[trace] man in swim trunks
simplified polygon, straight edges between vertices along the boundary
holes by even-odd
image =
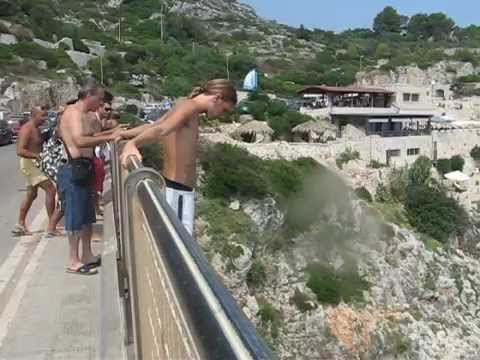
[[[34,162],[38,157],[42,149],[42,144],[43,140],[41,134],[40,127],[48,117],[48,106],[42,106],[33,108],[31,120],[22,126],[17,141],[17,154],[20,158],[20,169],[26,180],[27,186],[26,196],[21,205],[17,224],[12,232],[17,236],[32,235],[26,225],[26,218],[33,202],[37,197],[39,187],[45,191],[45,204],[49,220],[47,231],[49,235],[56,235],[56,226],[60,217],[59,212],[55,205],[56,190],[55,187],[48,177],[41,172]]]
[[[194,89],[188,98],[180,101],[167,113],[154,123],[141,126],[122,133],[122,138],[134,138],[125,144],[121,157],[123,166],[127,166],[129,156],[141,157],[138,148],[152,142],[162,140],[164,144],[164,164],[162,172],[166,182],[166,199],[169,204],[190,234],[194,234],[195,207],[194,203],[195,197],[194,189],[196,182],[196,167],[199,118],[200,114],[206,114],[210,117],[218,117],[233,109],[237,102],[236,90],[230,81],[222,79],[208,81],[205,86]]]
[[[66,272],[83,275],[91,275],[97,273],[95,267],[100,266],[100,258],[93,255],[91,247],[92,225],[96,220],[93,183],[94,177],[93,165],[94,147],[119,137],[119,133],[115,132],[107,135],[93,136],[90,119],[87,114],[92,111],[96,111],[103,104],[104,90],[92,83],[87,89],[79,94],[79,100],[74,104],[67,107],[60,122],[59,133],[65,145],[68,156],[68,162],[60,168],[57,176],[58,180],[59,191],[65,204],[65,226],[69,241],[69,262]],[[80,242],[82,250],[81,255],[79,249]]]

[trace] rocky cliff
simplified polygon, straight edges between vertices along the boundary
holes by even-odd
[[[53,107],[65,103],[70,100],[76,99],[79,87],[74,79],[68,78],[65,80],[59,80],[43,81],[22,79],[0,78],[0,107],[4,107],[13,113],[21,113],[25,111],[30,111],[33,106],[37,106],[43,104],[47,104]]]
[[[255,245],[234,244],[235,234],[224,240],[240,249],[234,260],[229,256],[222,255],[212,247],[211,224],[202,216],[198,223],[199,241],[212,258],[212,262],[239,303],[282,359],[320,359],[324,360],[369,359],[407,359],[416,360],[439,359],[477,359],[480,346],[480,292],[479,231],[474,225],[461,243],[447,248],[430,243],[410,229],[387,223],[382,214],[354,196],[341,180],[332,182],[317,178],[304,180],[309,184],[298,200],[304,212],[316,211],[319,215],[316,224],[308,231],[292,237],[288,246],[277,250],[268,249],[268,241],[285,223],[287,216],[273,198],[255,199],[231,199],[230,210],[233,217],[248,217],[255,226],[258,236]],[[339,273],[358,274],[359,278],[346,280],[339,275],[331,278],[325,272],[328,266]],[[347,288],[338,301],[330,301],[338,286]],[[268,153],[267,159],[275,158],[275,150]],[[266,267],[259,271],[259,261]],[[319,287],[315,288],[315,281],[319,281]]]

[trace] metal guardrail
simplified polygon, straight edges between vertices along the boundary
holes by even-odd
[[[165,183],[161,175],[132,158],[131,165],[128,170],[122,169],[119,163],[119,144],[112,144],[112,160],[113,202],[116,234],[118,241],[118,265],[120,296],[124,299],[125,341],[130,359],[229,359],[273,359],[274,357],[207,261],[197,243],[187,232],[167,203],[164,194]]]

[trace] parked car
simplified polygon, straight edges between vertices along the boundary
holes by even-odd
[[[12,131],[9,127],[7,122],[1,119],[0,124],[0,145],[6,145],[12,143],[13,139],[13,135]]]
[[[26,117],[22,115],[10,115],[7,119],[8,128],[9,127],[13,134],[13,138],[16,139],[20,130],[21,126],[26,122],[28,121],[28,117]]]

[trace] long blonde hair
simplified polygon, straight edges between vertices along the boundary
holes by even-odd
[[[213,95],[218,95],[221,99],[234,105],[238,102],[236,89],[230,81],[225,79],[215,79],[209,81],[203,86],[195,87],[192,91],[188,98],[192,99],[202,94]]]

